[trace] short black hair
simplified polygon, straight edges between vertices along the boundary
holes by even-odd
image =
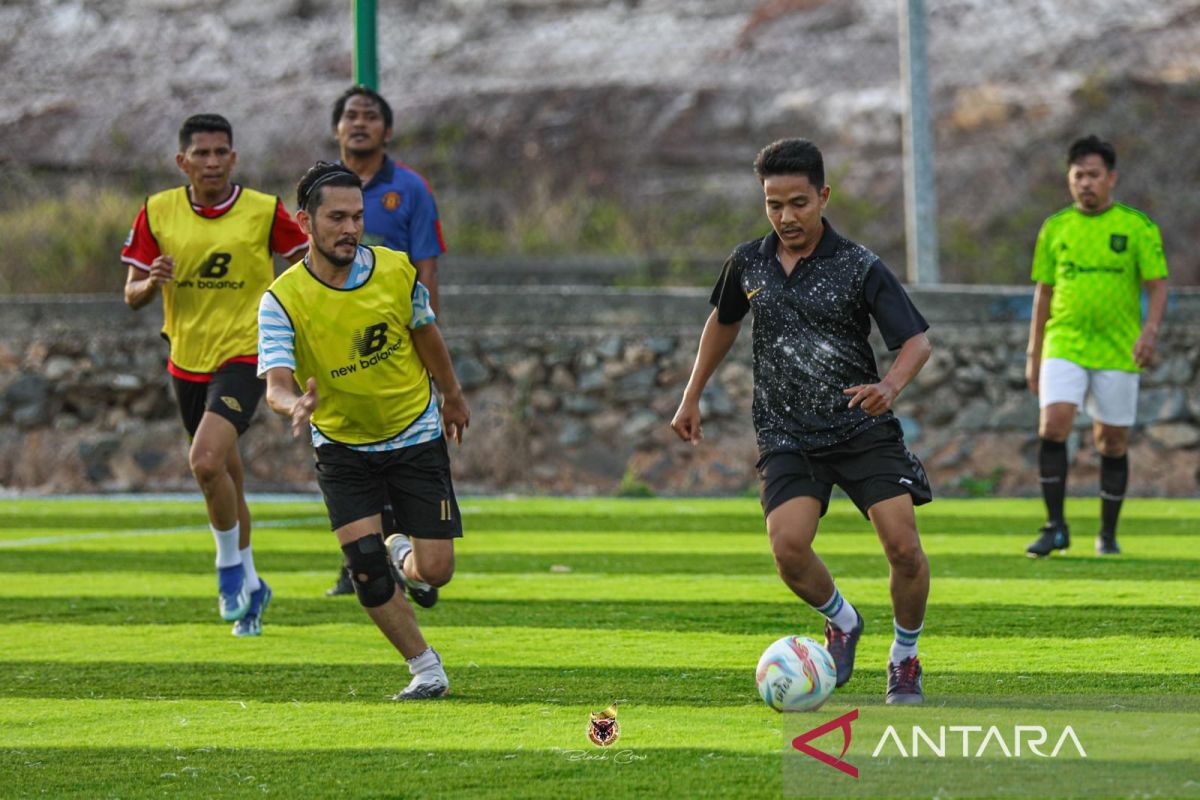
[[[787,175],[805,175],[811,184],[819,190],[825,186],[825,173],[822,154],[819,148],[809,140],[801,138],[788,138],[776,141],[765,147],[758,154],[754,163],[755,173],[760,181],[772,176]]]
[[[323,199],[321,190],[328,186],[362,188],[362,182],[358,175],[340,163],[324,161],[319,161],[306,172],[297,185],[297,207],[312,215],[318,209]]]
[[[193,133],[202,132],[226,133],[231,148],[233,144],[232,126],[229,121],[221,115],[213,113],[202,113],[188,117],[180,127],[178,136],[180,152],[184,152],[191,144]]]
[[[391,107],[381,95],[368,87],[361,85],[354,85],[341,94],[334,103],[331,128],[336,129],[344,112],[345,106],[349,99],[356,95],[362,95],[375,103],[379,108],[385,124],[385,128],[389,129],[393,128],[393,113]]]
[[[1102,140],[1094,135],[1089,135],[1073,142],[1068,150],[1067,163],[1068,168],[1089,155],[1099,155],[1104,162],[1108,170],[1113,170],[1116,165],[1116,154],[1115,149],[1111,143]]]

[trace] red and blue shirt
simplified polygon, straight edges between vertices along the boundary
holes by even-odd
[[[406,253],[412,262],[438,257],[446,250],[433,194],[424,178],[414,170],[385,156],[381,168],[364,187],[364,236],[360,244],[366,246],[379,245]]]

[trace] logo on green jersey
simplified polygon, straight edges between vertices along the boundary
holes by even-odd
[[[1127,246],[1127,236],[1120,234],[1112,234],[1110,237],[1110,247],[1113,252],[1118,253],[1126,252]]]

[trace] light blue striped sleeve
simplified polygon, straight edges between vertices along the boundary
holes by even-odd
[[[258,314],[259,339],[258,344],[258,367],[257,372],[260,377],[272,368],[283,367],[294,370],[296,366],[294,351],[295,332],[290,319],[273,294],[267,292],[262,297]]]
[[[412,311],[409,326],[411,331],[436,321],[436,316],[432,308],[430,294],[427,288],[420,281],[416,281],[412,295]]]

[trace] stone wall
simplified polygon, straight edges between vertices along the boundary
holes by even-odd
[[[611,493],[637,482],[660,494],[740,493],[755,485],[748,325],[703,398],[705,441],[694,447],[678,442],[667,426],[685,384],[708,308],[704,289],[651,289],[470,283],[443,287],[443,327],[474,414],[463,445],[451,452],[461,492]],[[157,334],[161,311],[154,305],[135,314],[112,296],[19,297],[0,302],[0,487],[20,491],[64,492],[191,489],[185,444],[163,365],[166,351]],[[935,354],[897,405],[911,448],[923,459],[939,494],[1035,494],[1036,402],[1024,388],[1023,368],[1030,302],[1028,289],[939,287],[911,292],[930,322]],[[1193,496],[1198,488],[1197,446],[1200,441],[1200,291],[1174,291],[1156,365],[1144,374],[1137,427],[1133,438],[1131,494]],[[315,486],[308,443],[289,439],[283,422],[261,407],[255,424],[242,440],[249,484],[256,490],[309,490]],[[1071,438],[1073,491],[1095,492],[1099,465],[1085,415]],[[882,369],[891,357],[878,346]]]

